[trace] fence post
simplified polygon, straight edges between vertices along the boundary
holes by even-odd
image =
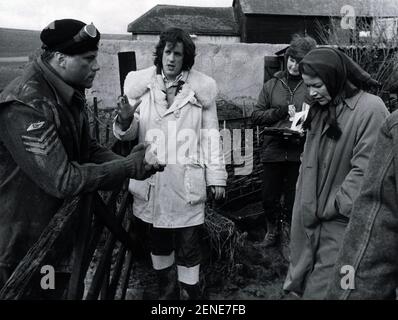
[[[110,128],[109,124],[107,124],[106,129],[105,145],[108,145],[109,141],[109,136]]]
[[[84,280],[89,264],[86,259],[91,258],[87,256],[89,244],[89,240],[91,235],[92,207],[93,194],[89,192],[83,199],[82,206],[80,210],[78,228],[75,240],[74,255],[74,259],[72,269],[72,273],[69,285],[68,294],[68,300],[82,300],[84,293]]]
[[[120,86],[120,91],[122,96],[124,93],[123,87],[125,78],[130,71],[135,71],[136,69],[136,61],[135,52],[133,51],[129,51],[125,52],[119,52],[118,55],[119,66]]]
[[[124,82],[126,77],[129,72],[137,70],[136,65],[136,59],[134,51],[128,51],[126,52],[119,52],[118,55],[119,67],[120,85],[120,89],[121,95],[124,95]],[[137,139],[133,141],[125,141],[120,144],[120,150],[119,154],[124,155],[129,154],[132,149],[132,147],[138,143]]]
[[[95,97],[93,98],[94,116],[94,136],[96,140],[100,143],[99,131],[98,114],[98,106],[97,97]]]
[[[246,108],[245,101],[243,101],[243,110],[242,110],[244,121],[244,127],[246,130],[247,125],[246,112]]]

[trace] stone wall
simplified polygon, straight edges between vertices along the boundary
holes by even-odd
[[[264,70],[264,56],[272,56],[287,45],[257,44],[246,44],[242,43],[232,44],[216,44],[196,43],[197,51],[194,68],[212,77],[217,81],[219,89],[219,99],[240,106],[250,106],[256,101],[262,86]],[[94,96],[98,97],[100,108],[114,108],[117,97],[120,93],[120,88],[117,53],[125,51],[135,51],[137,65],[137,69],[142,69],[153,65],[153,53],[156,42],[133,41],[127,40],[103,40],[101,42],[98,59],[101,69],[98,73],[93,87],[88,93],[88,99]]]

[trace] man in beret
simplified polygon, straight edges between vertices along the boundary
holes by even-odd
[[[0,285],[0,289],[29,249],[38,239],[41,233],[66,198],[99,189],[110,190],[121,184],[126,178],[145,179],[156,171],[144,161],[145,145],[137,145],[126,158],[117,155],[101,146],[90,137],[89,124],[85,107],[85,89],[91,87],[96,74],[100,68],[97,62],[98,43],[100,39],[100,34],[93,24],[87,25],[80,21],[68,19],[54,21],[42,31],[40,37],[43,43],[43,53],[39,58],[27,67],[22,76],[16,79],[6,87],[0,96]]]

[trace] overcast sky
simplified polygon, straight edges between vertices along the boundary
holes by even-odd
[[[72,18],[81,20],[87,23],[93,22],[102,33],[127,33],[127,25],[134,20],[158,4],[218,7],[231,7],[233,0],[60,0],[0,0],[0,27],[11,28],[35,30],[41,30],[53,20],[65,18]]]

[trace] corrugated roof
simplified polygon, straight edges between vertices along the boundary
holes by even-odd
[[[242,10],[245,14],[262,14],[285,15],[325,16],[341,16],[341,8],[346,5],[351,5],[355,10],[355,14],[358,16],[370,16],[393,17],[398,17],[398,0],[236,0],[233,2],[240,1]]]
[[[146,34],[157,34],[169,27],[178,27],[183,29],[192,34],[203,35],[226,35],[239,36],[239,27],[234,15],[233,7],[196,7],[184,6],[158,5],[128,25],[128,32]]]

